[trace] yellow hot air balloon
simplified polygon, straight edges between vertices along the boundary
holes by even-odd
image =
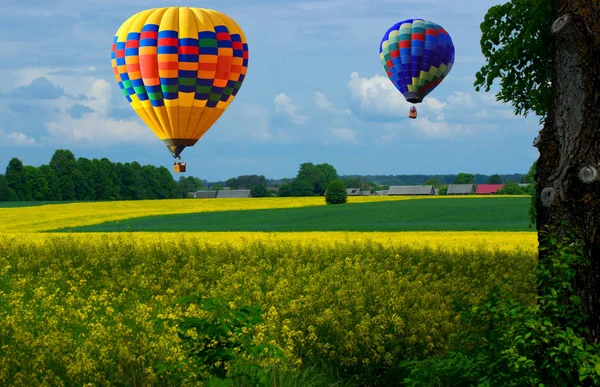
[[[248,60],[248,45],[243,31],[231,18],[220,12],[208,9],[184,7],[166,7],[146,10],[133,15],[120,26],[113,41],[111,58],[114,75],[123,93],[135,111],[148,126],[166,145],[175,158],[180,158],[180,154],[185,147],[193,146],[227,109],[239,90],[247,72]],[[185,164],[175,163],[175,172],[185,172]]]

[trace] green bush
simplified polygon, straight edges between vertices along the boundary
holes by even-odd
[[[256,198],[259,197],[265,197],[269,196],[269,193],[267,187],[263,184],[259,184],[251,187],[251,196]]]
[[[337,180],[333,180],[328,184],[326,192],[326,204],[343,204],[347,202],[347,191],[344,182]]]

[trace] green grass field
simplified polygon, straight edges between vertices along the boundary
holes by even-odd
[[[212,212],[141,217],[117,222],[112,221],[96,225],[57,229],[53,231],[94,232],[153,231],[175,231],[179,232],[190,231],[532,231],[528,227],[529,198],[463,198],[395,201],[391,202],[361,203],[341,205],[280,209]]]

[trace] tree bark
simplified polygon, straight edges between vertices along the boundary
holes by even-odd
[[[567,221],[567,228],[575,230],[584,243],[584,252],[589,264],[576,268],[577,276],[574,285],[574,292],[581,297],[583,310],[590,317],[586,322],[589,331],[588,340],[597,344],[600,340],[600,125],[600,0],[558,0],[557,18],[552,27],[556,40],[551,92],[551,108],[536,144],[540,152],[536,173],[537,205],[537,228],[539,232],[545,225],[555,226],[561,237],[561,221]],[[545,251],[539,250],[539,259],[545,259]],[[544,241],[540,239],[540,247]]]

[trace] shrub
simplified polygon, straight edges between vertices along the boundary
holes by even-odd
[[[263,184],[259,184],[251,187],[251,196],[254,197],[265,197],[269,196],[269,193],[266,186]]]
[[[328,184],[326,194],[326,204],[343,204],[347,202],[347,193],[345,184],[339,180],[333,180]]]

